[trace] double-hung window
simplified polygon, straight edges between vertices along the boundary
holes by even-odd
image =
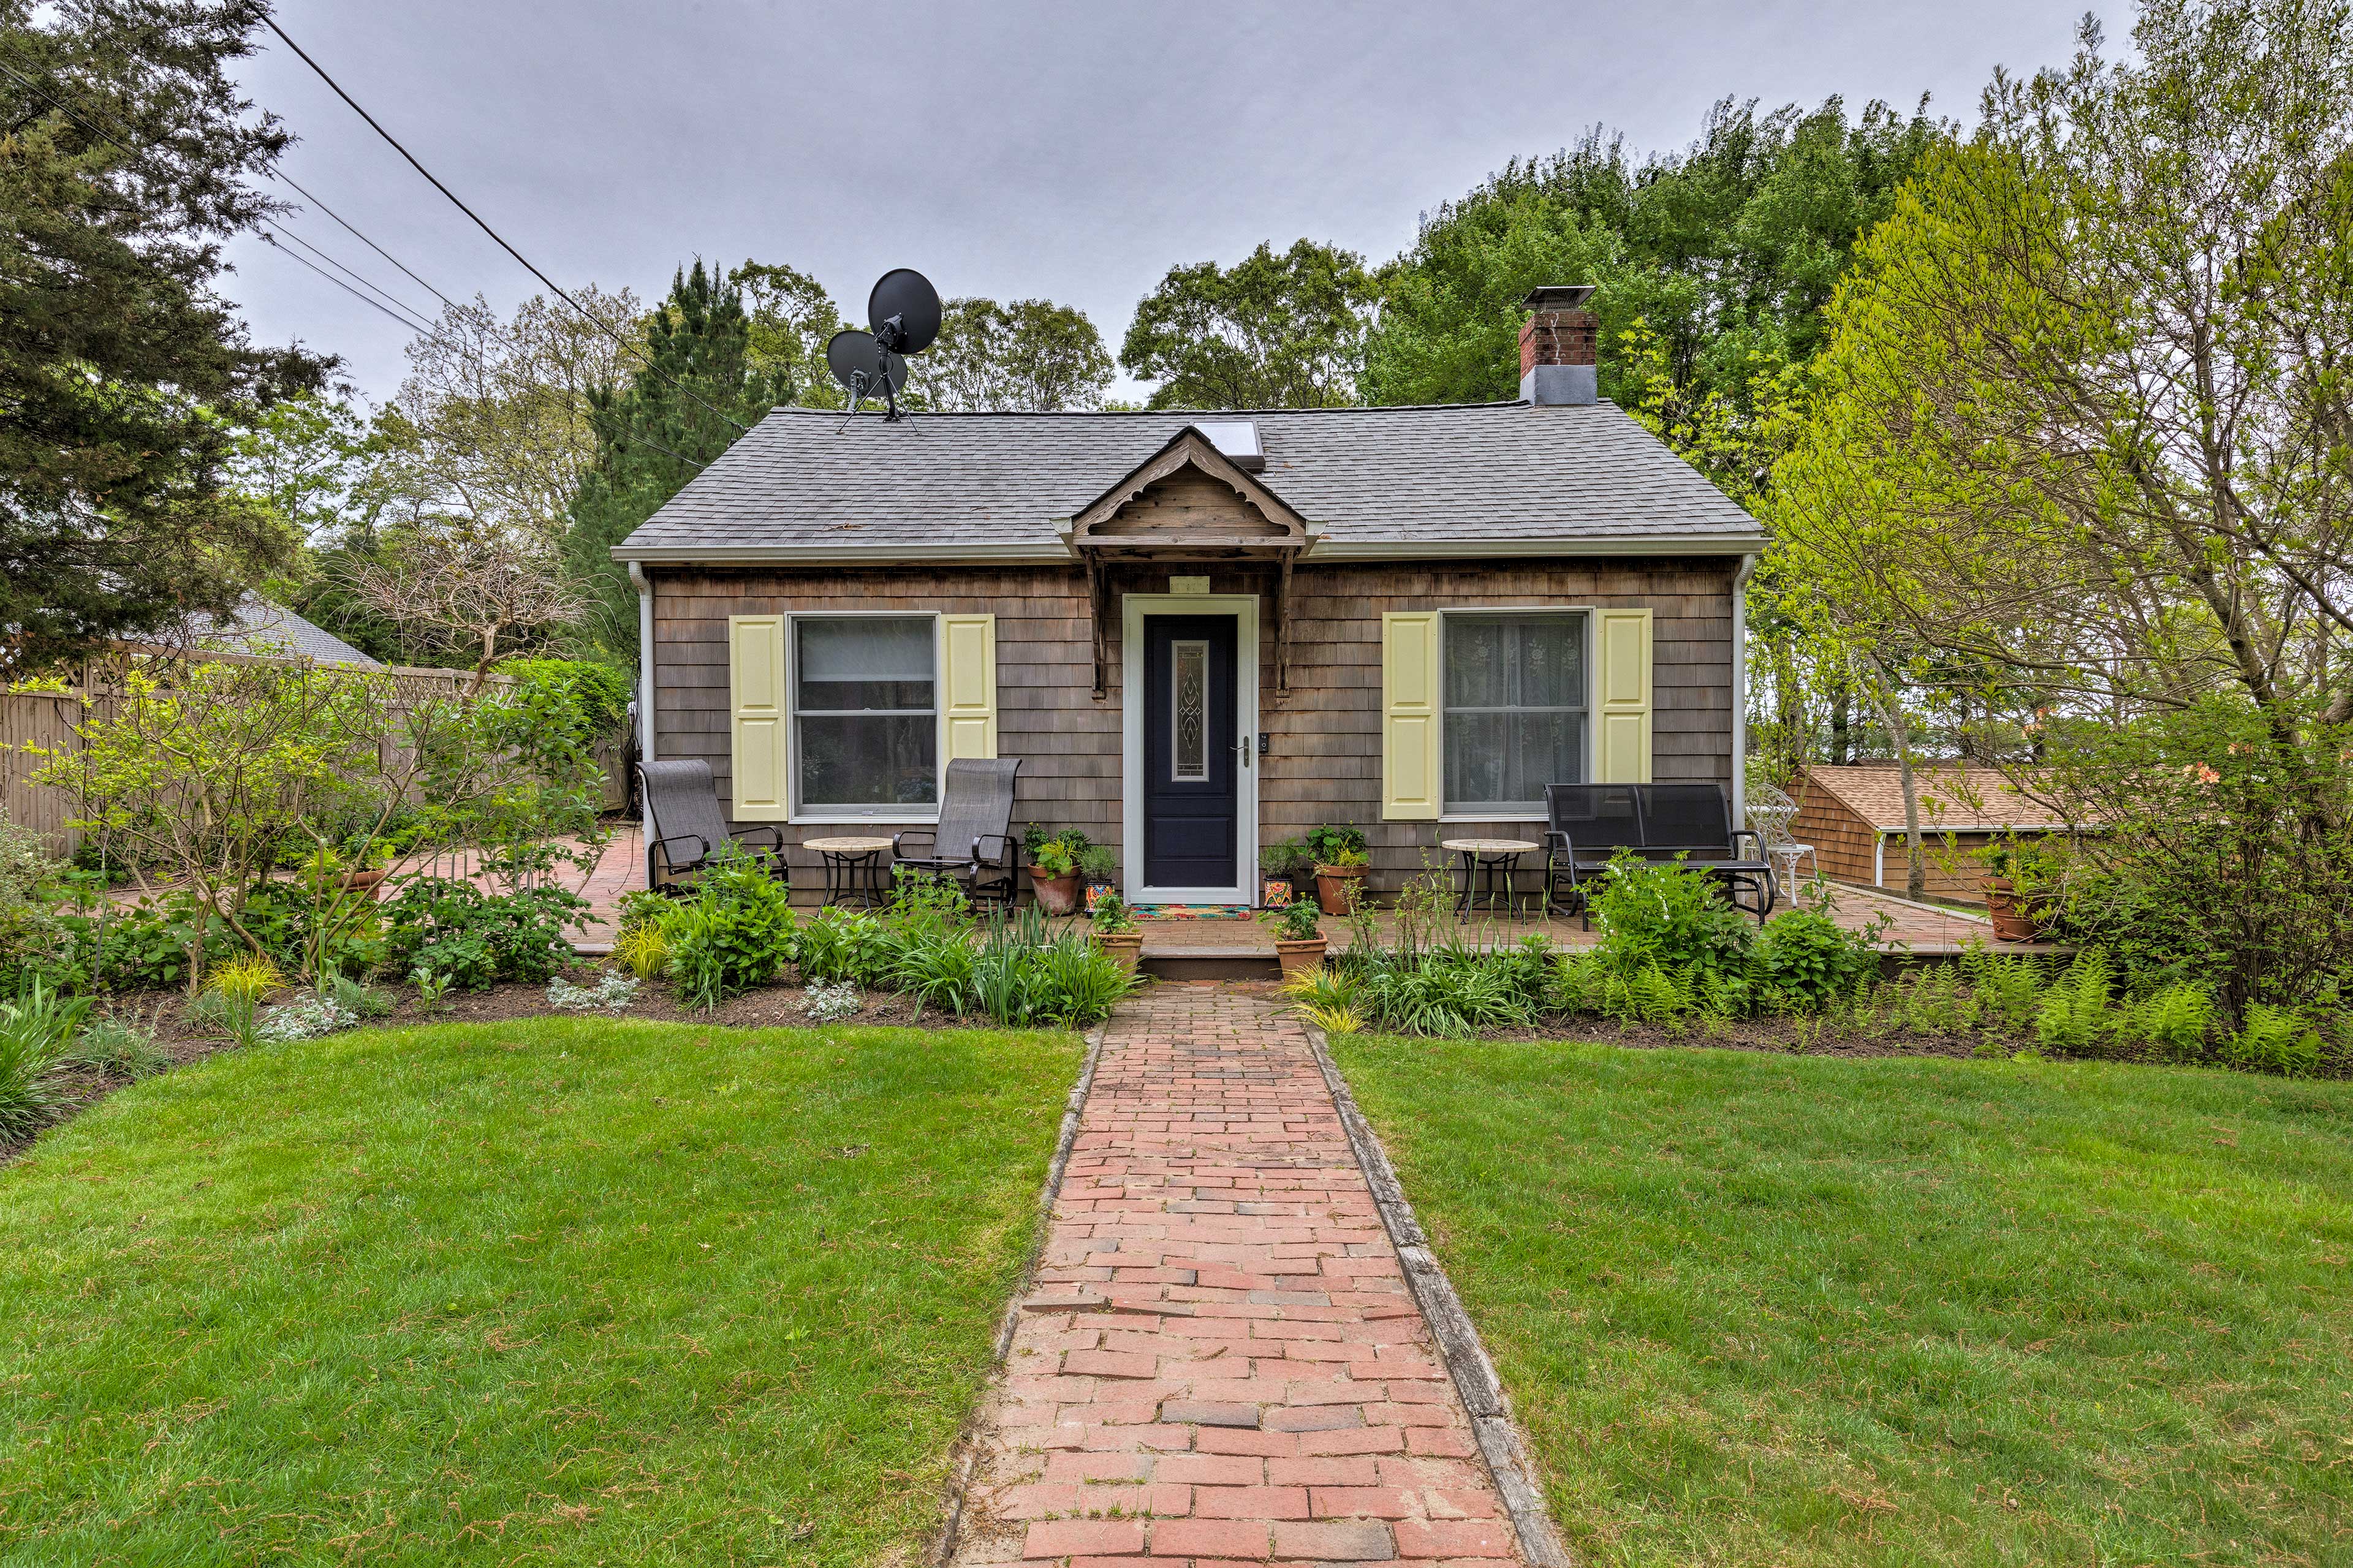
[[[791,619],[791,675],[794,806],[797,814],[906,818],[936,810],[939,775],[939,731],[936,616],[796,616]]]
[[[1448,815],[1543,816],[1546,784],[1585,781],[1587,751],[1586,616],[1574,613],[1449,613],[1443,616],[1443,809]]]

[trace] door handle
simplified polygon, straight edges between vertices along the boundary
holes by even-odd
[[[1250,767],[1253,747],[1251,737],[1245,735],[1237,742],[1241,766],[1245,771]]]

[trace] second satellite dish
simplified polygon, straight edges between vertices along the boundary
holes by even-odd
[[[871,328],[884,349],[903,354],[918,353],[928,348],[936,338],[942,322],[942,304],[937,291],[923,275],[910,268],[896,268],[881,278],[870,294],[868,318]]]
[[[872,331],[843,331],[828,341],[827,356],[831,374],[849,392],[851,418],[866,397],[879,395],[886,401],[886,420],[896,422],[905,418],[895,402],[908,377],[906,355],[923,352],[936,339],[943,317],[938,291],[918,272],[902,268],[884,274],[870,294],[869,317]]]
[[[882,394],[887,381],[889,391],[894,394],[904,387],[908,369],[903,356],[881,349],[872,332],[851,330],[836,332],[827,344],[828,365],[835,378],[858,397]]]

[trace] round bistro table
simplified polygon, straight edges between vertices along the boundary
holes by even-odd
[[[1464,882],[1457,910],[1467,910],[1477,907],[1477,879],[1482,870],[1485,874],[1487,908],[1493,911],[1499,881],[1505,913],[1511,913],[1514,897],[1513,880],[1520,857],[1539,850],[1538,843],[1514,839],[1461,838],[1440,840],[1441,849],[1460,857]]]
[[[892,848],[893,839],[881,837],[839,837],[805,839],[802,847],[819,855],[825,876],[824,906],[856,900],[868,909],[880,909],[885,901],[881,878],[881,857]]]

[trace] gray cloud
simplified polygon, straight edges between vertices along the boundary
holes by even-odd
[[[783,260],[813,271],[855,317],[872,278],[895,264],[921,267],[948,293],[1050,297],[1085,309],[1115,349],[1134,303],[1174,262],[1235,258],[1260,240],[1316,237],[1383,258],[1410,241],[1419,213],[1461,193],[1515,153],[1551,152],[1600,121],[1642,150],[1688,143],[1710,102],[1726,94],[1811,105],[1834,93],[1909,106],[1926,90],[1936,111],[1968,121],[1994,65],[2027,70],[2064,58],[2077,9],[2029,0],[1843,0],[1820,5],[793,5],[746,1],[668,5],[427,0],[370,7],[287,0],[280,22],[422,160],[554,279],[659,292],[681,260]],[[253,95],[299,134],[287,170],[446,293],[512,305],[537,285],[456,213],[275,40],[242,73]],[[360,389],[381,399],[400,378],[405,331],[258,242],[238,241],[230,289],[259,336],[343,353]],[[427,308],[434,301],[316,214],[292,229]]]

